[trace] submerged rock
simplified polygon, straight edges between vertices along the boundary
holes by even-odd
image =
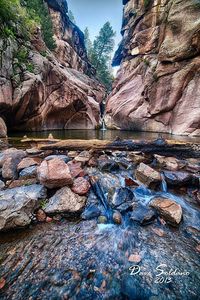
[[[57,191],[54,196],[50,198],[48,203],[45,205],[44,209],[45,213],[49,214],[71,212],[81,212],[82,210],[85,206],[86,202],[86,198],[82,196],[80,196],[71,191],[71,189],[67,187],[63,187],[63,188]]]
[[[130,188],[124,187],[122,187],[117,189],[112,200],[112,203],[114,207],[117,207],[124,203],[132,203],[134,198],[134,195]]]
[[[138,180],[142,183],[151,188],[155,187],[156,185],[161,183],[162,179],[160,173],[147,165],[143,163],[140,163],[140,164],[136,171],[136,176],[137,180]]]
[[[130,217],[131,221],[139,223],[139,224],[144,226],[149,224],[153,223],[156,217],[155,212],[151,209],[147,208],[144,206],[140,205],[140,206],[133,210],[133,212],[131,212]]]
[[[62,160],[57,158],[55,158],[48,161],[44,160],[38,168],[37,171],[38,178],[41,184],[51,189],[54,188],[62,187],[68,185],[72,185],[73,181],[68,165]]]
[[[46,190],[42,185],[32,184],[34,185],[19,187],[21,188],[16,188],[0,191],[0,230],[5,230],[17,227],[22,227],[30,224],[33,212],[39,205],[39,199],[43,199],[46,198]]]
[[[102,215],[98,217],[98,223],[101,224],[106,224],[108,221],[107,217],[103,215]]]
[[[112,218],[113,216],[113,221],[114,223],[119,225],[120,224],[122,223],[122,216],[120,212],[116,211],[114,212]]]
[[[100,216],[101,212],[99,208],[96,205],[92,204],[91,205],[87,207],[84,211],[81,216],[83,218],[81,219],[88,220],[89,220]]]
[[[157,198],[151,201],[150,206],[156,209],[161,216],[168,222],[173,225],[177,225],[181,222],[182,216],[182,210],[181,205],[178,204],[174,201],[170,199],[159,197],[161,198]]]
[[[73,192],[79,195],[83,195],[87,194],[90,188],[90,184],[86,179],[82,177],[79,177],[75,179],[73,184],[72,188],[71,188]]]
[[[45,222],[46,221],[46,217],[47,217],[45,212],[43,211],[45,210],[39,209],[36,213],[36,217],[37,221],[41,222]]]
[[[0,190],[4,188],[5,187],[5,183],[1,180],[0,181]]]

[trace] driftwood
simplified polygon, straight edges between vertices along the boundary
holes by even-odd
[[[98,150],[109,150],[132,151],[140,151],[144,153],[157,154],[168,156],[176,156],[179,158],[188,158],[186,157],[200,158],[200,144],[196,143],[188,143],[170,140],[165,140],[161,138],[154,141],[128,140],[122,140],[118,139],[114,141],[104,140],[70,140],[38,139],[25,139],[21,141],[32,146],[37,146],[41,150],[57,150],[61,151],[66,150],[91,150],[89,149]]]

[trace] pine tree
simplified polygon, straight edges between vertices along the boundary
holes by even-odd
[[[112,28],[110,22],[106,22],[100,30],[99,34],[95,39],[93,43],[93,44],[90,42],[88,29],[85,30],[86,38],[86,46],[88,50],[88,56],[90,61],[96,70],[97,72],[96,74],[98,79],[105,85],[108,91],[110,91],[112,87],[113,76],[111,70],[110,71],[111,59],[111,54],[114,48],[114,39],[115,33]]]
[[[71,10],[68,11],[68,16],[71,22],[72,22],[76,25],[75,17],[74,16]]]

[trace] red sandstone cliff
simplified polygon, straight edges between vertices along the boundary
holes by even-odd
[[[124,15],[122,29],[123,40],[115,56],[113,63],[115,65],[121,64],[116,81],[115,80],[113,91],[108,100],[107,105],[107,113],[106,120],[109,127],[119,127],[123,129],[132,129],[142,131],[147,131],[166,132],[174,134],[195,135],[200,135],[200,3],[196,0],[124,0]]]
[[[53,53],[47,49],[41,37],[39,27],[36,31],[31,42],[26,42],[21,38],[0,38],[0,59],[1,63],[0,72],[0,136],[6,136],[6,126],[10,129],[34,131],[33,130],[82,128],[93,129],[99,124],[99,104],[104,97],[105,91],[103,86],[95,79],[93,75],[95,71],[87,60],[87,56],[84,44],[84,36],[80,29],[70,21],[67,15],[67,4],[65,0],[48,0],[49,12],[53,21],[54,36],[57,47]],[[18,59],[19,54],[28,51],[28,56],[27,61],[23,63]]]

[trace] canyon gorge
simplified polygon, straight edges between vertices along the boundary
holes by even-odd
[[[166,132],[174,134],[195,135],[200,135],[200,5],[199,1],[193,0],[187,0],[183,1],[175,0],[162,0],[146,1],[131,0],[127,1],[123,1],[124,6],[124,10],[122,30],[123,39],[115,56],[113,61],[113,65],[120,65],[120,70],[114,83],[113,90],[108,100],[106,121],[108,127],[125,129],[161,132]]]

